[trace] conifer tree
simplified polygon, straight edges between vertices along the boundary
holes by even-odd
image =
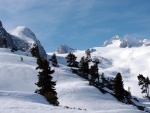
[[[32,56],[37,58],[40,57],[39,49],[37,45],[35,43],[33,47],[31,50],[31,52]]]
[[[90,70],[91,78],[89,82],[90,85],[92,85],[95,81],[98,75],[96,72],[97,71],[96,67],[97,68],[95,64],[94,65],[90,67]]]
[[[125,92],[123,85],[124,85],[123,82],[122,77],[120,73],[117,73],[117,74],[114,80],[114,91],[115,95],[118,99],[123,100],[124,98],[124,90]]]
[[[50,61],[51,61],[53,66],[55,67],[59,67],[56,56],[55,52],[51,57]]]
[[[66,56],[67,62],[69,67],[78,67],[78,64],[76,60],[76,58],[77,58],[74,54],[70,53]]]
[[[99,83],[99,77],[98,68],[99,60],[97,59],[93,61],[95,63],[93,64],[95,65],[91,66],[90,71],[91,77],[90,84],[91,86],[91,83],[95,82],[96,79],[98,79],[98,85]]]
[[[54,70],[51,70],[50,66],[49,68],[49,62],[45,59],[43,59],[39,57],[37,60],[37,63],[38,65],[36,69],[40,69],[41,71],[39,72],[38,77],[39,81],[36,83],[35,84],[40,88],[38,89],[34,92],[42,95],[47,99],[47,101],[55,106],[58,106],[59,104],[57,96],[57,93],[55,88],[56,82],[52,81],[53,77],[50,75],[54,73]]]
[[[82,57],[79,63],[79,70],[81,74],[82,75],[86,78],[88,79],[89,69],[89,60],[87,58],[83,57]]]
[[[138,83],[139,87],[141,84],[142,88],[140,89],[142,89],[142,93],[146,93],[146,96],[149,97],[149,89],[150,81],[148,77],[146,78],[141,74],[140,73],[138,77],[137,77],[139,81]]]

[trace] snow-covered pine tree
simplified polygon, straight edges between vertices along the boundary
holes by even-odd
[[[47,99],[47,101],[55,106],[58,106],[59,104],[57,94],[55,87],[56,83],[56,82],[51,80],[54,78],[50,75],[54,73],[54,70],[51,70],[50,66],[49,68],[49,63],[46,59],[38,58],[37,61],[38,66],[37,66],[36,70],[38,69],[42,70],[37,73],[39,73],[38,76],[39,81],[36,83],[35,84],[40,88],[38,89],[34,92],[42,95]]]

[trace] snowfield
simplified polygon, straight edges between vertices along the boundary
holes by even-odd
[[[123,103],[117,101],[114,97],[109,94],[103,94],[97,89],[89,85],[88,81],[85,80],[70,72],[70,68],[66,66],[66,61],[64,57],[68,54],[55,54],[58,56],[58,60],[60,67],[56,68],[52,67],[52,69],[55,69],[55,73],[52,75],[57,82],[56,89],[58,94],[60,105],[59,107],[51,106],[45,99],[45,98],[38,94],[33,93],[37,87],[35,84],[38,80],[37,73],[39,72],[35,69],[37,65],[36,63],[36,59],[29,54],[18,51],[13,53],[9,51],[11,49],[0,48],[0,103],[4,103],[0,107],[0,112],[3,113],[50,113],[48,112],[57,113],[128,113],[145,113],[140,111],[135,107],[131,105],[127,105]],[[141,94],[140,87],[136,84],[138,84],[137,77],[138,74],[142,74],[145,76],[149,76],[150,72],[148,68],[150,67],[149,64],[150,60],[148,58],[150,53],[148,50],[150,49],[149,47],[131,48],[119,48],[114,45],[109,45],[106,47],[95,47],[96,51],[91,54],[93,59],[96,57],[100,59],[101,63],[99,66],[99,71],[100,73],[104,72],[105,76],[114,77],[117,72],[121,72],[123,76],[124,84],[125,88],[131,87],[131,94],[139,98],[141,103],[150,108],[150,103],[148,99],[144,98],[144,94]],[[74,54],[79,57],[77,58],[78,62],[82,56],[85,56],[85,51],[77,50]],[[22,62],[20,57],[24,57]],[[50,56],[53,53],[49,53]],[[69,108],[64,107],[68,106]]]
[[[146,78],[148,76],[150,79],[150,69],[149,71],[150,63],[150,58],[149,60],[150,52],[150,46],[145,46],[128,48],[119,48],[120,40],[112,40],[112,44],[110,44],[105,47],[93,47],[95,48],[91,48],[95,50],[95,51],[91,53],[91,55],[92,59],[97,58],[100,60],[99,69],[99,73],[104,73],[105,77],[115,77],[118,72],[120,72],[122,75],[124,83],[124,87],[127,91],[129,86],[130,88],[131,94],[137,98],[139,99],[140,103],[147,107],[149,110],[150,108],[150,102],[146,97],[145,99],[145,94],[141,93],[141,86],[138,86],[138,81],[137,77],[139,74],[143,74]],[[62,64],[66,65],[65,56],[66,58],[67,54],[58,54],[56,51],[56,54],[58,58],[58,62],[59,62]],[[85,50],[81,51],[82,50],[77,50],[73,53],[77,56],[77,61],[81,61],[80,60],[82,56],[86,56],[85,54]],[[98,109],[104,109],[105,107],[99,108],[103,105],[101,104]],[[113,106],[114,109],[116,105],[114,103],[110,105]],[[105,95],[103,98],[109,98],[109,97]],[[106,103],[104,101],[100,100],[102,103]],[[102,97],[99,98],[94,100],[102,99]],[[108,109],[112,109],[108,107],[107,107],[105,108]],[[52,53],[49,53],[49,55],[52,55]],[[95,91],[94,94],[96,94]],[[89,105],[88,108],[90,108]],[[94,108],[95,110],[97,109],[95,108]],[[87,85],[88,87],[88,82]],[[101,96],[103,95],[102,93]],[[96,100],[95,103],[97,102]],[[112,102],[107,102],[110,103]]]

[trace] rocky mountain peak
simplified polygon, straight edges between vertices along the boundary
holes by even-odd
[[[44,49],[37,38],[36,37],[34,33],[28,28],[24,26],[20,26],[13,30],[8,33],[2,26],[2,22],[0,20],[0,47],[2,43],[1,43],[3,40],[3,38],[6,38],[7,42],[7,46],[10,48],[14,48],[18,50],[24,51],[25,52],[29,52],[31,48],[32,48],[35,43],[39,48],[40,55],[44,58],[48,57],[47,56],[46,53]]]
[[[61,54],[72,52],[76,49],[74,49],[66,45],[61,45],[57,50],[58,53]]]
[[[120,43],[121,39],[117,34],[116,36],[115,36],[110,39],[105,41],[103,45],[105,47],[109,45],[115,43],[113,42],[119,41]]]
[[[12,39],[14,39],[16,43],[19,48],[23,49],[23,51],[29,52],[30,50],[33,46],[35,44],[38,46],[39,50],[41,56],[45,58],[47,57],[46,53],[43,47],[40,43],[40,42],[36,37],[34,33],[28,28],[24,26],[18,26],[17,28],[11,31],[10,30],[10,34],[15,38]]]

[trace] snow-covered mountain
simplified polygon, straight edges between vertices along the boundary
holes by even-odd
[[[139,100],[139,105],[145,106],[145,111],[140,111],[134,106],[123,103],[117,101],[115,97],[108,93],[104,94],[96,88],[92,86],[89,86],[89,82],[82,78],[71,72],[68,66],[65,58],[68,52],[73,52],[77,57],[77,61],[80,61],[81,57],[85,55],[85,51],[81,50],[75,50],[67,46],[61,47],[60,52],[56,52],[57,59],[60,67],[51,67],[56,71],[52,76],[54,77],[54,81],[57,81],[56,90],[58,94],[60,105],[59,107],[55,107],[51,105],[47,102],[45,98],[38,94],[33,93],[38,88],[35,84],[38,80],[37,74],[39,70],[35,70],[37,63],[37,59],[31,56],[27,56],[26,53],[30,47],[30,44],[36,43],[40,45],[33,32],[27,28],[22,26],[15,29],[10,32],[12,34],[7,33],[0,22],[0,38],[7,38],[10,48],[0,48],[0,103],[4,103],[0,107],[0,112],[5,113],[50,113],[48,112],[57,113],[127,113],[144,113],[150,109],[150,102],[141,91],[140,87],[138,85],[137,75],[142,74],[149,77],[150,73],[149,69],[150,67],[150,62],[149,58],[150,54],[149,40],[145,40],[141,41],[142,45],[135,47],[134,43],[129,43],[134,46],[126,47],[120,47],[122,39],[119,38],[119,36],[114,37],[107,43],[105,47],[96,47],[92,48],[91,57],[93,59],[100,59],[99,69],[99,73],[104,73],[104,77],[115,77],[119,71],[122,75],[124,83],[124,88],[128,89],[129,86],[131,90],[131,94]],[[10,52],[11,48],[14,46],[20,48],[20,51]],[[48,53],[48,60],[53,53]],[[137,42],[134,39],[133,42]],[[23,61],[20,59],[23,58]],[[92,65],[90,62],[90,66]],[[137,45],[139,41],[138,40]]]
[[[117,34],[116,36],[112,37],[112,39],[106,40],[103,45],[103,46],[107,47],[106,46],[112,45],[117,46],[121,48],[125,48],[128,47],[129,48],[134,47],[149,46],[150,46],[150,40],[146,39],[142,40],[140,40],[128,35],[125,35],[124,38],[120,38]]]
[[[61,54],[73,52],[76,50],[66,45],[62,45],[57,49],[57,53]]]
[[[39,47],[39,51],[41,56],[45,58],[47,57],[46,53],[44,49],[37,38],[36,37],[34,33],[28,28],[24,26],[20,26],[13,30],[11,30],[8,34],[7,32],[3,27],[1,21],[0,24],[0,42],[2,42],[2,39],[5,38],[7,39],[7,44],[9,48],[14,48],[25,52],[29,52],[30,50],[33,46],[35,44]],[[1,45],[3,43],[0,43],[0,47]]]
[[[41,45],[39,41],[36,37],[34,33],[28,28],[24,26],[20,26],[15,29],[10,31],[9,33],[14,36],[13,37],[13,38],[18,47],[23,49],[23,50],[28,52],[32,48],[34,44],[38,45],[39,49],[40,55],[45,58],[47,57],[46,53],[42,45]]]

